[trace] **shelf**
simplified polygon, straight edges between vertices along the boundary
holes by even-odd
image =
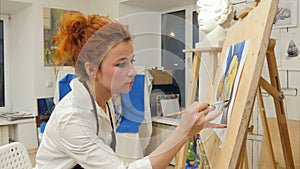
[[[206,48],[189,49],[184,49],[183,52],[209,52],[213,51],[220,52],[222,51],[222,47],[208,47]]]
[[[22,119],[18,120],[10,121],[5,118],[0,117],[0,126],[12,125],[16,124],[27,123],[31,123],[36,121],[35,118]]]

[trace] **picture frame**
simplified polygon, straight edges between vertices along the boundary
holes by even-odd
[[[276,14],[274,19],[273,28],[274,29],[280,28],[295,27],[297,26],[298,14],[297,8],[298,8],[297,0],[283,0],[282,2],[281,0],[278,6]]]
[[[54,63],[57,56],[56,55],[56,51],[57,47],[53,43],[53,39],[58,31],[59,28],[61,24],[62,17],[67,13],[79,12],[77,11],[60,9],[52,8],[43,8],[43,26],[44,48],[43,57],[44,67],[49,67],[54,66]],[[70,66],[70,64],[66,63],[65,66]]]
[[[37,114],[36,123],[38,128],[42,122],[47,122],[50,117],[50,116],[53,111],[55,107],[55,105],[53,99],[55,98],[51,97],[40,97],[42,98],[37,98]]]
[[[157,115],[160,116],[165,116],[169,113],[175,113],[176,111],[180,111],[176,109],[178,108],[179,109],[179,94],[161,94],[156,96],[156,101]],[[175,109],[166,109],[165,106],[171,106],[169,105],[175,106],[177,106],[173,108]],[[178,103],[178,105],[176,105],[176,100]],[[174,110],[175,112],[171,112]],[[163,105],[162,103],[163,101]]]

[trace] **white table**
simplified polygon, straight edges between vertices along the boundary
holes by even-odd
[[[31,118],[25,119],[20,120],[10,121],[4,118],[0,117],[0,146],[4,145],[9,143],[10,136],[11,134],[12,139],[16,141],[18,141],[24,144],[27,149],[36,148],[37,146],[37,135],[35,118]]]

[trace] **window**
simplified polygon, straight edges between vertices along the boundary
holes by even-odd
[[[8,16],[2,15],[0,15],[0,111],[5,111],[9,110],[8,99],[8,56]]]
[[[3,26],[4,26],[3,20],[0,20],[0,83],[1,81],[0,88],[0,107],[4,107],[5,105],[5,98],[4,83],[5,83],[4,78],[4,39],[3,34],[4,34],[3,30]]]
[[[173,82],[173,86],[179,86],[179,91],[176,91],[172,94],[179,93],[180,95],[180,103],[181,107],[185,107],[185,55],[182,51],[185,47],[185,14],[186,14],[185,10],[180,10],[182,11],[178,11],[162,14],[161,19],[161,28],[162,36],[161,34],[162,62],[162,66],[168,70],[172,70],[172,75],[174,79]],[[170,92],[166,94],[171,94]]]

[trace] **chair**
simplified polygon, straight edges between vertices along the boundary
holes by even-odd
[[[28,154],[26,149],[24,145],[18,142],[12,142],[14,143],[7,144],[0,147],[0,168],[3,169],[32,169],[32,165]]]

